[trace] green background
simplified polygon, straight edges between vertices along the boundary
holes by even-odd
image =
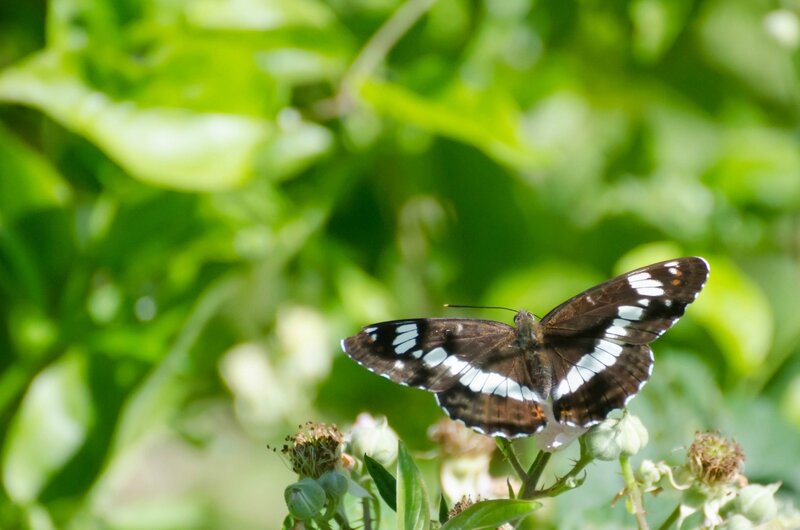
[[[362,409],[384,414],[414,451],[430,449],[425,428],[442,415],[429,394],[394,385],[357,367],[339,351],[338,339],[380,319],[448,315],[510,320],[510,314],[441,308],[443,302],[524,307],[540,315],[578,291],[635,266],[683,255],[702,255],[711,263],[711,279],[680,325],[655,344],[656,366],[652,380],[632,405],[651,432],[646,456],[678,462],[695,429],[714,428],[741,441],[751,481],[783,481],[784,496],[800,497],[800,111],[797,66],[800,5],[795,2],[724,0],[533,1],[253,0],[13,0],[0,3],[0,519],[1,528],[135,529],[276,528],[285,513],[281,491],[293,478],[283,461],[266,450],[309,418],[346,424]],[[622,485],[617,467],[590,467],[588,484],[547,507],[540,517],[561,528],[614,527],[608,502]]]

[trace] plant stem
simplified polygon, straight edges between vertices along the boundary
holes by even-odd
[[[507,439],[497,437],[499,438],[495,438],[496,444],[503,455],[508,461],[520,479],[524,482],[527,478],[527,474],[521,465],[514,451],[512,443]]]
[[[628,455],[623,455],[619,457],[628,495],[631,503],[631,507],[635,516],[639,530],[650,530],[646,519],[641,492],[636,481]]]
[[[540,451],[537,455],[527,472],[518,496],[519,498],[528,500],[534,498],[536,495],[536,486],[547,464],[552,456],[552,453],[544,451]]]
[[[370,509],[370,503],[371,499],[369,498],[362,499],[363,518],[364,530],[372,530],[372,525]]]
[[[342,78],[338,97],[336,99],[337,110],[340,114],[352,103],[353,95],[357,86],[369,73],[373,71],[406,32],[429,10],[436,0],[406,0],[394,13],[375,33],[364,46]]]
[[[547,488],[534,492],[532,498],[539,498],[549,496],[555,496],[576,486],[570,484],[570,479],[578,475],[587,465],[593,461],[593,458],[589,455],[583,438],[579,438],[580,448],[580,454],[579,459],[567,474],[557,480],[554,484]]]
[[[676,522],[680,515],[680,505],[676,506],[676,507],[659,527],[658,530],[667,530]]]

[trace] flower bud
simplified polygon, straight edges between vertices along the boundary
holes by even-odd
[[[369,413],[362,413],[357,418],[350,432],[350,453],[361,459],[365,453],[386,467],[390,465],[397,459],[398,443],[398,438],[396,434],[389,426],[385,417],[373,418]]]
[[[619,420],[615,419],[607,419],[599,424],[591,428],[585,436],[586,444],[589,453],[593,458],[601,460],[609,461],[618,459],[622,451],[618,437],[617,426]]]
[[[654,487],[662,478],[662,471],[659,466],[651,460],[645,458],[642,462],[637,472],[637,477],[642,486],[645,491],[648,491]]]
[[[777,506],[774,495],[779,486],[779,482],[767,486],[756,484],[752,484],[745,487],[740,490],[734,504],[736,512],[746,517],[751,521],[755,523],[763,523],[772,518],[774,518],[777,512]]]
[[[630,456],[637,454],[649,441],[649,436],[645,427],[639,418],[631,414],[624,414],[620,420],[618,425],[621,450],[623,454]]]
[[[641,421],[635,416],[626,413],[620,419],[610,418],[605,420],[590,430],[586,435],[587,447],[591,456],[601,460],[614,460],[623,455],[631,456],[637,453],[648,441],[648,433]]]
[[[325,491],[327,495],[333,498],[341,498],[348,490],[348,481],[346,476],[339,472],[334,470],[325,473],[316,481]]]
[[[310,478],[305,478],[287,487],[284,494],[286,504],[291,515],[295,518],[301,520],[307,520],[319,514],[325,506],[326,498],[325,490],[314,480]]]

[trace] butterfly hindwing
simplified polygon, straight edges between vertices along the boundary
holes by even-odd
[[[443,408],[450,418],[461,421],[468,426],[486,435],[510,438],[534,434],[543,428],[546,423],[545,412],[541,404],[533,400],[519,399],[513,399],[493,393],[474,392],[468,387],[458,384],[445,391],[436,394],[437,403]]]

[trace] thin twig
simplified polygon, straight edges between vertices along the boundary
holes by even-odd
[[[363,515],[364,530],[371,530],[372,526],[370,511],[370,504],[371,498],[367,497],[362,499]]]
[[[407,0],[394,13],[373,35],[366,43],[341,79],[339,92],[332,102],[332,109],[330,99],[319,112],[326,115],[341,115],[353,104],[358,85],[383,61],[390,51],[402,37],[430,8],[437,0]]]
[[[626,489],[637,524],[639,530],[649,530],[649,526],[646,519],[641,491],[636,481],[628,455],[622,455],[620,458],[620,463],[626,486]]]
[[[570,485],[571,479],[577,476],[587,465],[593,461],[593,457],[589,455],[588,450],[583,438],[579,438],[580,448],[580,456],[571,470],[565,475],[557,480],[554,484],[547,488],[535,491],[531,498],[551,497],[559,494],[568,489],[572,489],[575,485]]]

